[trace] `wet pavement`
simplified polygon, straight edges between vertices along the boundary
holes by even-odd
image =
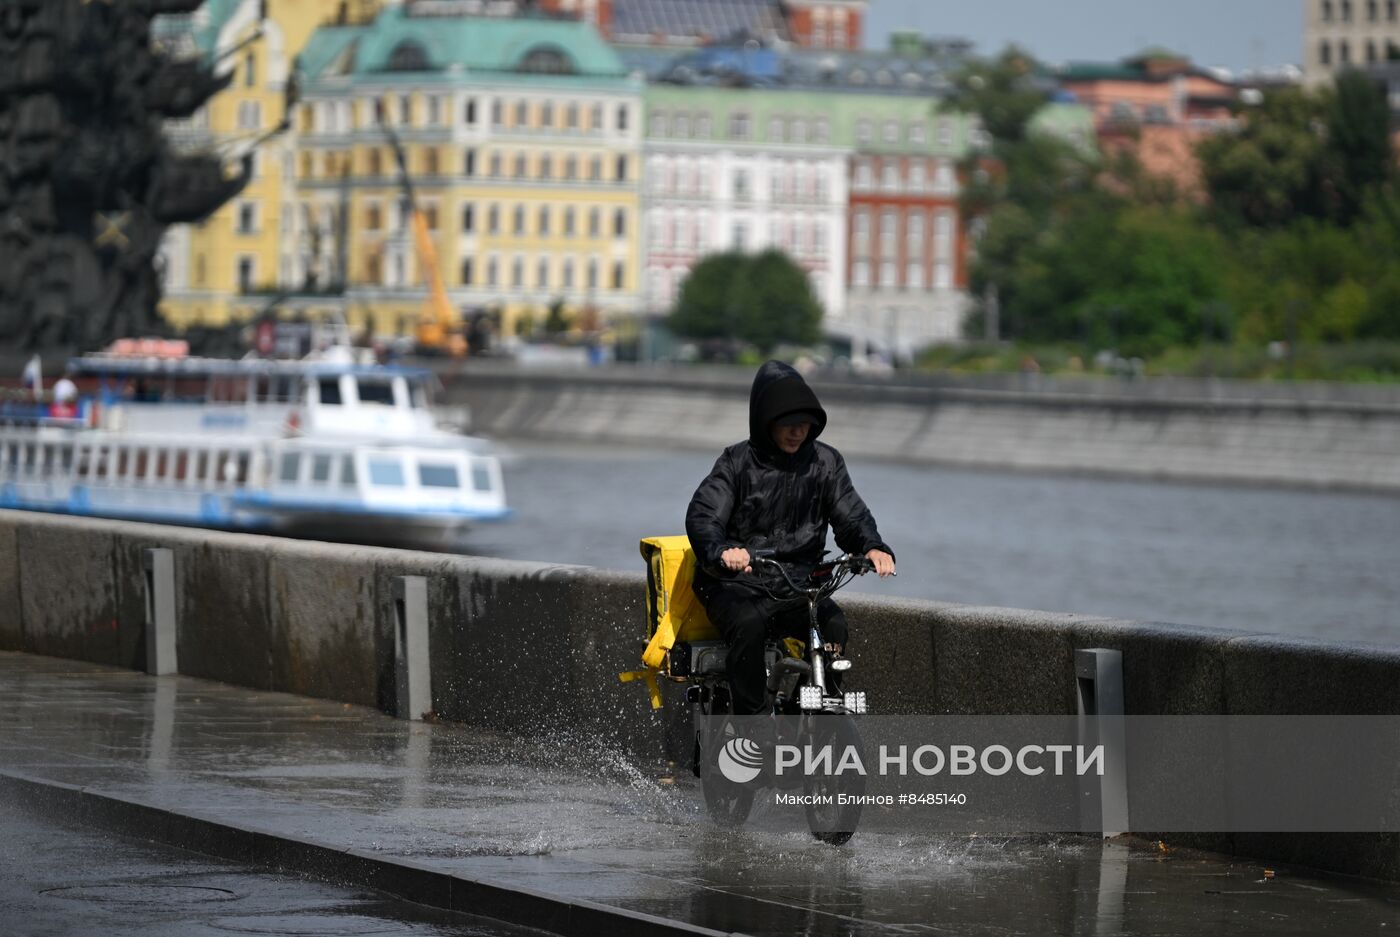
[[[26,937],[85,935],[160,937],[228,937],[232,934],[282,935],[286,937],[317,935],[407,937],[543,937],[542,932],[389,899],[382,895],[221,862],[185,850],[101,832],[0,801],[0,908],[4,908],[0,933]]]
[[[382,859],[711,928],[755,934],[1251,934],[1387,933],[1400,926],[1400,889],[1276,868],[1267,878],[1264,864],[1137,842],[1105,844],[1088,837],[1003,837],[858,834],[847,847],[833,848],[799,835],[752,829],[724,831],[708,822],[694,781],[577,737],[515,739],[450,725],[408,724],[359,707],[178,677],[157,677],[55,659],[0,652],[0,774],[78,786],[97,794]],[[14,814],[0,812],[0,836],[13,839]]]

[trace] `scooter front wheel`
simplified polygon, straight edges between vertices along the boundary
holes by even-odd
[[[858,799],[865,793],[866,777],[856,771],[839,774],[812,774],[804,780],[804,792],[807,796],[805,809],[809,828],[816,840],[834,845],[841,845],[849,841],[858,827],[862,809]],[[807,736],[813,748],[831,745],[834,755],[834,764],[840,762],[842,752],[853,746],[865,762],[863,740],[853,718],[845,714],[815,714],[805,718]]]

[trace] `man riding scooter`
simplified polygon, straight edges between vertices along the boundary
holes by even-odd
[[[768,361],[758,370],[750,395],[749,438],[726,448],[690,500],[685,529],[697,559],[692,588],[728,645],[726,660],[735,716],[760,713],[766,705],[764,650],[769,635],[807,638],[807,611],[801,604],[774,599],[755,570],[750,550],[762,550],[803,577],[822,560],[829,526],[841,551],[868,557],[881,578],[895,574],[894,552],[880,537],[873,515],[854,488],[840,452],[817,440],[828,420],[814,392],[796,370],[778,361]],[[848,628],[842,610],[828,597],[818,607],[818,619],[829,650],[839,655],[848,643]]]

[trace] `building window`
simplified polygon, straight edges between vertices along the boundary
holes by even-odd
[[[566,109],[566,120],[565,122],[566,128],[572,130],[577,129],[579,120],[578,105],[570,103]]]
[[[940,261],[935,266],[934,283],[934,287],[938,289],[948,289],[952,287],[952,268],[950,263],[946,261]]]
[[[369,204],[366,210],[366,229],[369,231],[379,231],[382,224],[382,213],[379,204]]]
[[[563,235],[566,237],[573,237],[575,233],[575,211],[573,207],[566,207],[564,212],[563,229]]]
[[[750,195],[749,184],[749,178],[747,172],[741,169],[737,169],[734,173],[733,180],[733,198],[737,201],[747,201]]]
[[[626,155],[621,155],[616,158],[615,171],[615,180],[620,183],[626,181],[628,177],[628,159]]]
[[[548,180],[552,178],[552,157],[547,154],[541,156],[538,168],[538,177],[543,180]]]
[[[768,131],[769,142],[776,143],[780,143],[784,141],[784,120],[780,117],[774,117],[770,119]]]
[[[620,132],[624,132],[628,130],[630,108],[625,105],[622,105],[617,108],[616,115],[616,129]]]
[[[237,259],[236,274],[236,279],[239,292],[244,293],[250,292],[254,285],[255,260],[251,257],[244,256]]]
[[[256,58],[254,53],[250,52],[245,56],[244,71],[244,88],[252,88],[256,86]]]
[[[489,234],[499,234],[499,210],[498,206],[493,204],[488,208],[487,229]]]
[[[909,181],[909,189],[915,192],[922,191],[926,184],[926,168],[923,160],[915,160],[910,164]]]
[[[690,133],[690,120],[687,114],[681,113],[674,116],[674,136],[679,139],[683,139],[688,137]]]
[[[625,277],[625,265],[620,261],[614,263],[612,269],[612,289],[621,291],[624,287]]]
[[[523,206],[517,204],[513,211],[513,218],[512,231],[516,236],[525,234],[525,210]]]
[[[1347,65],[1351,63],[1350,49],[1347,41],[1343,40],[1338,43],[1338,59],[1340,64]]]
[[[469,286],[473,285],[473,281],[474,267],[472,258],[466,258],[462,260],[460,269],[461,277],[461,284],[465,286]]]
[[[900,136],[900,126],[898,122],[894,121],[887,121],[883,124],[882,133],[882,138],[885,143],[892,144],[899,142]]]
[[[424,151],[425,174],[430,175],[436,175],[440,172],[438,149],[430,147]]]
[[[561,287],[565,289],[572,289],[574,284],[574,264],[572,258],[566,258],[563,264],[561,272]]]
[[[527,126],[528,122],[528,103],[524,101],[518,101],[515,106],[514,113],[514,121],[513,126],[516,128],[523,128]]]
[[[891,192],[899,191],[899,178],[898,165],[893,161],[887,161],[882,168],[882,187],[884,191]]]
[[[548,206],[540,206],[537,218],[538,234],[544,236],[550,234],[550,212]]]
[[[873,184],[873,173],[871,164],[867,161],[862,161],[857,164],[856,171],[855,185],[858,191],[869,191]]]
[[[523,260],[517,257],[513,259],[511,267],[511,286],[515,288],[523,287],[524,283],[523,266]]]
[[[742,252],[746,249],[747,243],[747,228],[743,222],[735,222],[732,227],[731,236],[731,243],[732,249]]]
[[[696,119],[695,132],[696,137],[700,139],[709,139],[711,135],[711,130],[712,124],[710,114],[700,114]]]
[[[241,202],[238,206],[237,214],[238,220],[238,234],[251,234],[256,233],[256,204],[251,202]]]
[[[592,106],[590,114],[590,129],[595,132],[600,132],[604,130],[603,109],[602,104],[596,104]]]
[[[549,268],[547,258],[540,258],[537,263],[536,288],[547,289],[549,285]]]
[[[514,178],[518,179],[522,179],[526,177],[526,172],[527,166],[525,154],[517,154],[514,160]]]
[[[477,119],[477,102],[475,98],[470,98],[465,102],[464,111],[464,123],[468,126],[475,126]]]
[[[589,170],[589,179],[593,181],[601,181],[602,175],[602,161],[600,157],[594,157],[590,159]]]
[[[261,117],[261,103],[254,101],[239,102],[237,113],[238,129],[253,130],[261,129],[262,124]]]
[[[613,235],[617,238],[622,238],[626,237],[627,221],[627,215],[625,209],[617,208],[614,215]]]
[[[553,128],[554,124],[554,111],[552,102],[545,102],[541,105],[540,116],[540,122],[542,127],[547,128]]]
[[[882,211],[880,222],[880,252],[882,256],[894,256],[896,249],[896,240],[897,218],[896,212],[892,210]]]
[[[896,285],[896,274],[894,262],[890,261],[881,262],[880,269],[880,277],[879,286],[883,289],[893,289]]]
[[[858,142],[862,144],[868,144],[872,142],[873,138],[873,126],[871,121],[867,119],[862,119],[857,122],[856,134]]]
[[[922,122],[914,122],[909,125],[908,132],[908,140],[911,145],[923,146],[926,142],[926,125]]]
[[[436,127],[442,124],[442,102],[440,97],[436,95],[432,95],[427,98],[427,125]]]
[[[1334,17],[1334,9],[1332,0],[1323,0],[1322,5],[1322,19],[1326,22],[1331,22]]]
[[[378,176],[382,174],[382,157],[381,152],[377,149],[371,149],[368,153],[368,174],[371,176]]]
[[[463,233],[474,233],[475,229],[475,219],[474,204],[468,203],[463,206],[462,213],[462,229]]]
[[[907,265],[905,284],[905,289],[923,289],[922,265],[916,262],[912,262]]]
[[[748,140],[750,132],[750,116],[745,112],[732,112],[729,118],[729,137],[738,140]]]
[[[1366,62],[1372,64],[1377,61],[1377,49],[1374,41],[1368,40],[1366,46]]]
[[[503,114],[503,104],[498,100],[494,100],[491,106],[491,122],[493,126],[498,127],[502,126],[504,121]]]
[[[473,149],[467,149],[464,154],[464,167],[463,171],[465,176],[472,177],[476,175],[476,151]]]
[[[399,121],[404,126],[411,126],[413,122],[412,101],[411,95],[404,94],[399,97]]]
[[[1399,15],[1400,17],[1400,4],[1397,4],[1397,0],[1387,0],[1387,22],[1396,22]]]
[[[868,261],[864,260],[858,260],[854,263],[852,277],[854,286],[864,288],[869,286],[870,276],[870,269]]]
[[[577,175],[577,163],[575,157],[570,156],[565,159],[564,178],[567,180],[574,180]]]
[[[601,216],[599,208],[594,207],[589,210],[587,232],[589,237],[598,237],[601,229]]]
[[[498,263],[495,257],[488,259],[486,273],[486,286],[495,287],[498,282]]]
[[[1351,22],[1353,9],[1351,0],[1341,0],[1341,17],[1343,22]]]

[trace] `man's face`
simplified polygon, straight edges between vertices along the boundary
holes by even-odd
[[[809,434],[813,424],[804,422],[799,424],[784,426],[773,426],[772,431],[772,437],[779,449],[788,454],[795,454],[805,441]]]

